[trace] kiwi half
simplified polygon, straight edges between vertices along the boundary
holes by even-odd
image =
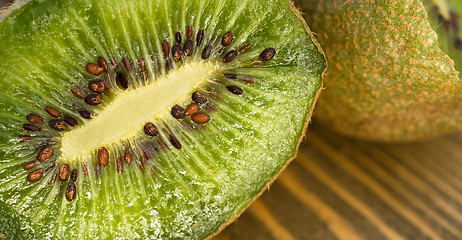
[[[291,1],[281,0],[243,1],[227,0],[150,0],[134,1],[42,0],[31,1],[12,12],[0,24],[0,130],[0,232],[9,239],[200,239],[212,236],[243,211],[248,204],[263,191],[294,156],[308,123],[313,105],[322,84],[321,77],[326,65],[325,58]]]
[[[462,83],[459,76],[462,66],[462,2],[443,0],[395,0],[389,1],[297,0],[306,12],[307,22],[318,35],[318,39],[326,53],[327,59],[331,63],[325,79],[326,90],[320,98],[316,113],[321,122],[344,134],[370,140],[385,141],[408,141],[431,137],[453,131],[462,129]]]

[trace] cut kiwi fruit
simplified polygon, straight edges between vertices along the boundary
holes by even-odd
[[[315,115],[321,122],[344,134],[370,140],[383,141],[408,141],[431,137],[462,129],[462,84],[459,74],[462,70],[462,1],[436,0],[351,1],[335,0],[320,1],[314,0],[298,0],[297,2],[307,14],[306,19],[322,46],[330,63],[325,82],[326,89],[320,98]]]
[[[322,75],[326,67],[324,55],[291,2],[284,0],[239,1],[229,0],[153,0],[131,1],[39,0],[16,6],[0,24],[0,95],[0,232],[8,239],[199,239],[212,236],[234,219],[263,191],[294,156],[301,141],[322,83]]]

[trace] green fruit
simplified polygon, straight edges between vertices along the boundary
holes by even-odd
[[[462,12],[462,3],[458,1],[444,1],[397,0],[387,1],[299,0],[298,2],[307,13],[306,19],[322,46],[330,63],[325,80],[325,90],[320,98],[316,113],[321,122],[344,134],[371,140],[386,141],[407,141],[430,137],[460,129],[462,125],[462,83],[458,75],[462,69],[462,49],[461,36],[462,17],[458,17]]]
[[[197,239],[208,237],[219,231],[235,218],[263,191],[294,156],[308,123],[312,108],[322,84],[321,77],[326,65],[324,56],[290,1],[282,0],[239,1],[229,0],[149,0],[135,1],[42,0],[30,2],[14,11],[0,23],[0,130],[0,232],[8,239]]]

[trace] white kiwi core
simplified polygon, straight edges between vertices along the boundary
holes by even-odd
[[[63,134],[61,150],[63,160],[71,162],[94,152],[100,147],[105,147],[122,142],[133,137],[141,131],[143,131],[144,125],[149,122],[154,122],[160,119],[166,119],[170,113],[171,108],[176,104],[187,102],[193,92],[197,90],[199,86],[207,81],[210,77],[218,69],[218,65],[214,65],[206,62],[193,62],[184,65],[167,75],[157,79],[156,81],[143,87],[130,91],[120,92],[117,97],[92,119],[80,127]]]

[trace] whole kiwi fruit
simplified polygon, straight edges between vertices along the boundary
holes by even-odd
[[[201,239],[213,236],[239,215],[274,179],[294,157],[305,132],[316,99],[322,85],[322,75],[326,67],[325,58],[307,26],[290,1],[280,0],[237,1],[233,0],[121,0],[33,0],[17,3],[3,15],[0,25],[0,202],[0,233],[7,239]]]
[[[327,0],[323,1],[311,0],[298,0],[297,4],[303,8],[308,23],[312,28],[325,52],[330,65],[325,78],[325,90],[320,98],[315,115],[319,121],[344,134],[369,140],[382,141],[409,141],[427,138],[462,129],[462,83],[459,75],[462,69],[462,17],[462,1],[403,0],[381,1],[370,0],[360,1]]]

